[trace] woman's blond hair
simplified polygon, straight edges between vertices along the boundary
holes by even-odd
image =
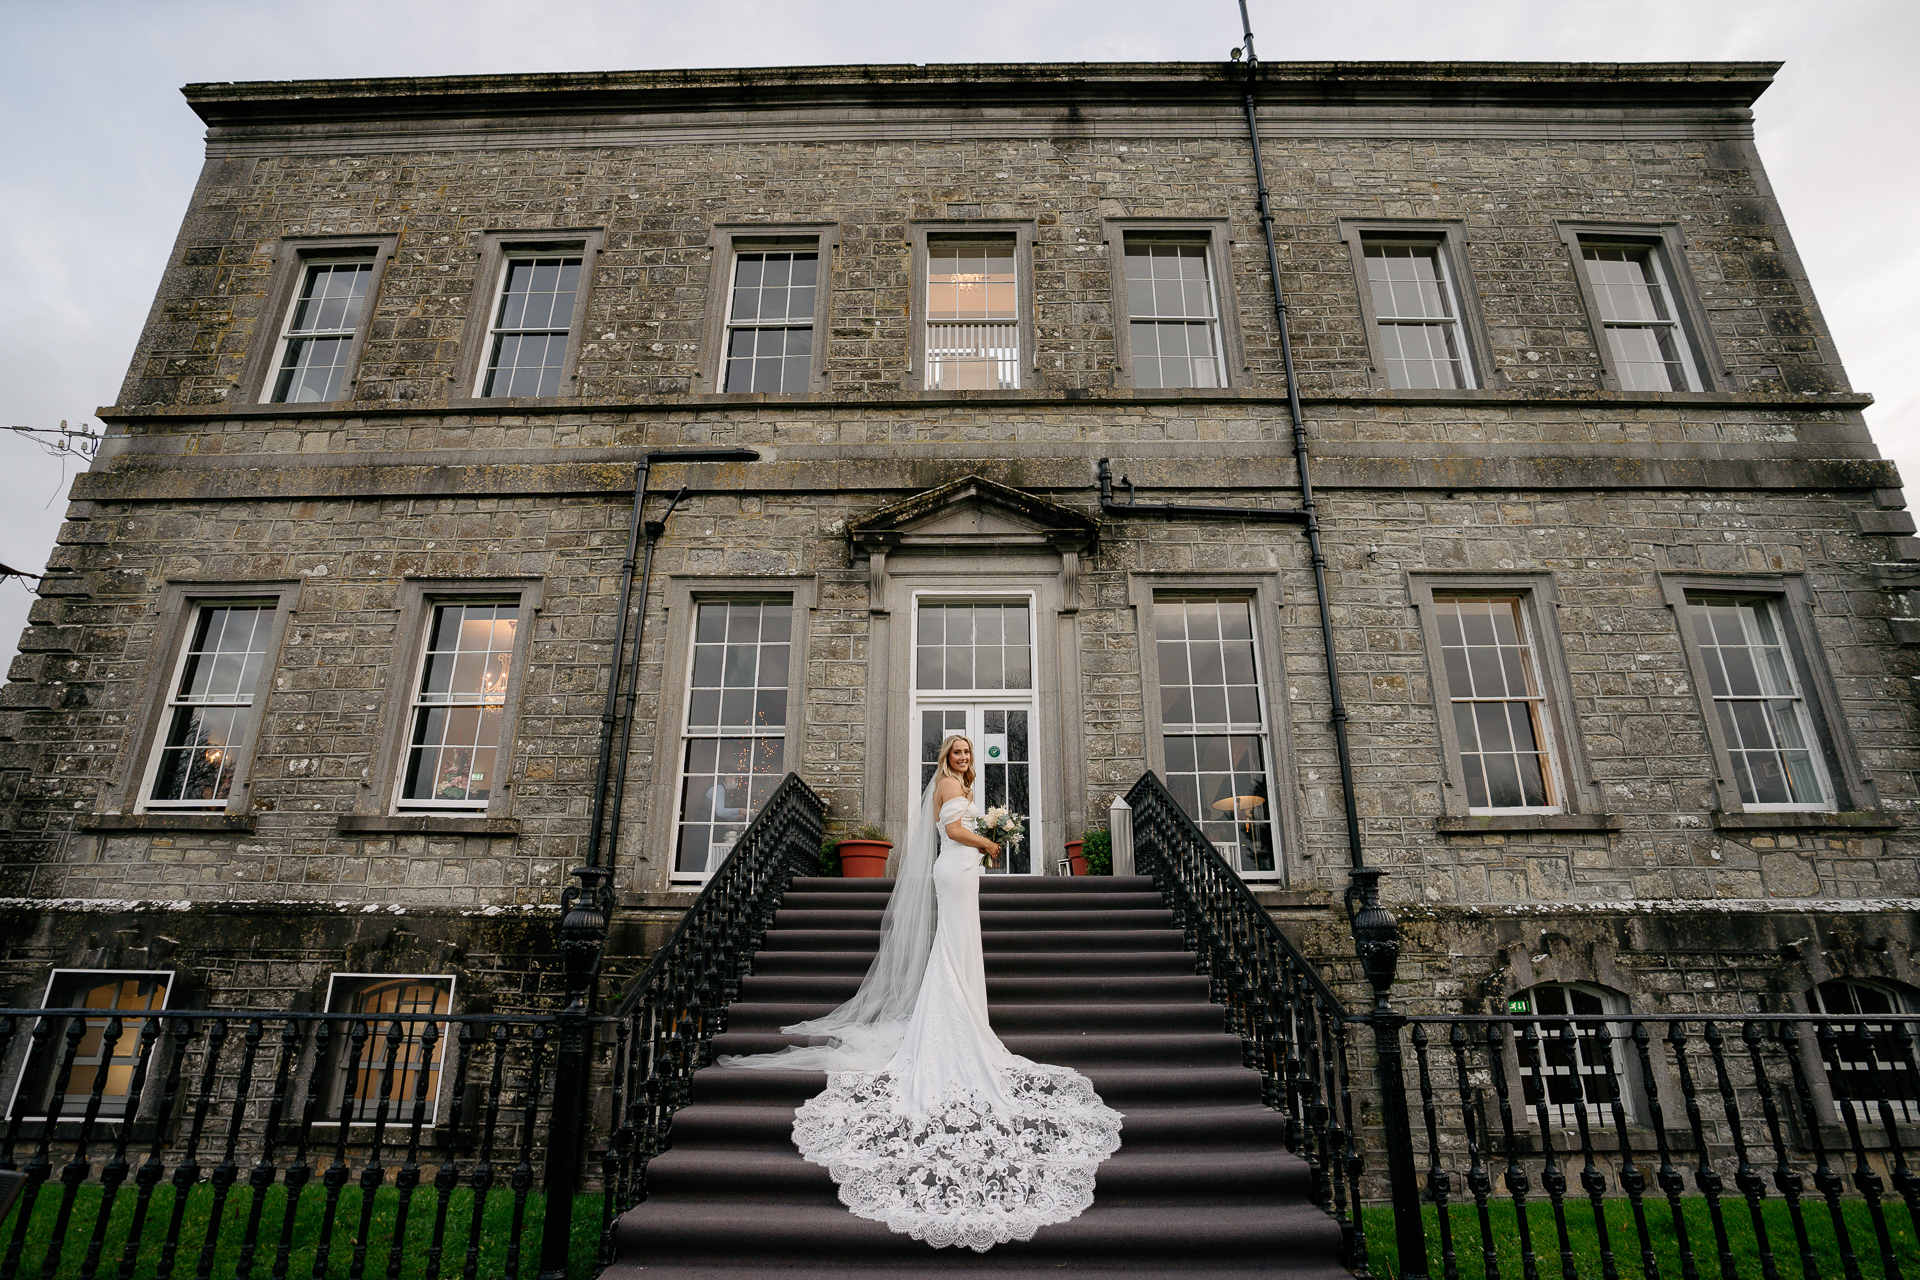
[[[949,764],[950,751],[956,742],[966,742],[972,754],[975,750],[972,739],[964,734],[955,733],[947,736],[940,745],[935,780],[950,777],[960,781],[968,792],[972,792],[977,774],[976,767],[970,757],[970,763],[964,775],[955,771]]]

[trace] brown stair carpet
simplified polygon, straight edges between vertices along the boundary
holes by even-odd
[[[825,1087],[823,1073],[706,1068],[695,1075],[690,1103],[673,1118],[672,1148],[651,1162],[646,1200],[617,1225],[618,1258],[605,1280],[779,1273],[785,1280],[977,1269],[1004,1276],[1058,1274],[1061,1269],[1126,1270],[1138,1280],[1154,1275],[1263,1273],[1343,1278],[1338,1225],[1310,1202],[1308,1166],[1283,1149],[1283,1117],[1261,1105],[1259,1075],[1246,1067],[1150,878],[987,878],[982,882],[981,917],[992,1023],[1009,1049],[1030,1059],[1074,1067],[1125,1117],[1120,1150],[1099,1169],[1095,1203],[1083,1216],[981,1254],[956,1248],[936,1249],[846,1212],[825,1169],[803,1161],[790,1143],[794,1107]],[[794,1042],[777,1028],[826,1012],[852,995],[874,954],[890,880],[796,879],[714,1046],[715,1053],[754,1054]]]

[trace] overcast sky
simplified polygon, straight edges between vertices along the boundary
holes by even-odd
[[[322,7],[234,0],[0,0],[10,54],[0,96],[13,157],[0,174],[0,425],[97,424],[92,409],[114,399],[198,172],[203,133],[177,88],[198,81],[816,64],[1223,59],[1240,37],[1234,0],[1064,0],[703,2],[699,0],[331,0]],[[1920,166],[1913,161],[1920,124],[1912,78],[1920,41],[1920,5],[1872,0],[1687,0],[1543,4],[1536,0],[1344,0],[1339,4],[1251,0],[1257,51],[1264,60],[1784,60],[1785,68],[1756,106],[1759,147],[1854,386],[1879,398],[1867,417],[1883,452],[1920,476],[1920,393],[1912,369],[1916,311],[1898,300],[1920,297]],[[45,566],[75,469],[12,434],[0,434],[0,562],[31,571]],[[16,581],[0,583],[0,657],[10,657],[32,596]]]

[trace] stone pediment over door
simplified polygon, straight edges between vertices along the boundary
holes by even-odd
[[[929,553],[947,556],[1004,556],[1023,553],[1058,556],[1062,581],[1062,613],[1076,613],[1079,602],[1078,580],[1080,559],[1098,546],[1099,522],[1082,513],[977,475],[966,476],[850,521],[847,534],[856,554],[869,557],[871,610],[883,614],[889,560],[904,554]]]

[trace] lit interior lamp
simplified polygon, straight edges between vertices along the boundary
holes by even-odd
[[[1264,797],[1248,795],[1227,797],[1211,803],[1211,808],[1215,811],[1224,813],[1231,812],[1235,821],[1240,823],[1246,827],[1249,838],[1252,834],[1252,822],[1254,811],[1265,803]]]

